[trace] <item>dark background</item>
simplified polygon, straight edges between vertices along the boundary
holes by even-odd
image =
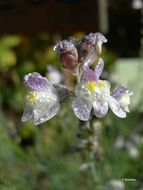
[[[70,35],[71,34],[79,31],[83,31],[87,33],[92,32],[96,32],[100,30],[99,23],[98,0],[0,0],[0,35],[11,34],[34,35],[43,32],[51,34],[60,34],[64,35],[66,34]],[[140,11],[132,9],[131,2],[130,0],[108,0],[108,8],[109,26],[109,30],[107,34],[106,34],[109,40],[108,46],[113,49],[117,51],[118,55],[124,57],[134,57],[138,55],[140,43],[140,29],[141,25],[140,16]]]

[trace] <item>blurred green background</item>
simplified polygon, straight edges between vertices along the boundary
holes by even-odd
[[[54,65],[66,77],[66,82],[73,85],[74,81],[73,77],[69,73],[65,74],[53,49],[55,42],[61,39],[68,37],[72,34],[77,37],[81,36],[91,28],[76,28],[77,26],[69,32],[70,27],[66,27],[65,23],[61,22],[64,27],[61,33],[59,27],[57,32],[47,32],[42,32],[38,27],[36,34],[28,34],[28,28],[22,31],[12,34],[14,28],[9,25],[10,32],[4,29],[0,38],[0,190],[143,190],[143,83],[142,85],[143,77],[142,73],[143,69],[143,60],[138,56],[143,54],[143,43],[141,48],[140,45],[141,14],[139,10],[133,10],[130,5],[131,1],[118,0],[118,1],[109,0],[109,30],[105,33],[110,42],[104,45],[102,56],[105,62],[105,70],[102,76],[112,82],[113,87],[118,83],[122,83],[131,89],[134,94],[131,100],[131,110],[126,119],[118,119],[111,111],[102,119],[98,119],[94,118],[93,123],[100,126],[99,135],[100,156],[93,160],[91,165],[91,157],[90,152],[79,153],[77,146],[81,143],[78,137],[79,129],[79,122],[74,115],[70,107],[72,98],[68,98],[62,103],[60,111],[58,115],[42,125],[35,127],[32,119],[24,123],[21,122],[21,118],[24,107],[24,96],[26,92],[23,82],[23,78],[25,74],[35,71],[47,76],[48,75],[47,68],[48,65]],[[107,187],[111,180],[120,180],[126,187],[121,189],[116,187],[112,188]],[[0,4],[0,13],[5,18],[1,9],[13,12],[4,2]],[[40,1],[36,0],[34,5],[34,1],[26,1],[31,2],[30,6],[38,7]],[[123,178],[132,179],[136,181],[124,181]],[[97,25],[95,31],[102,31]],[[68,6],[72,1],[64,1],[64,3],[69,2]],[[65,3],[62,7],[66,8]],[[80,20],[83,24],[84,19]],[[33,14],[31,11],[31,19]],[[2,22],[7,24],[7,21]],[[16,21],[14,25],[16,28]]]

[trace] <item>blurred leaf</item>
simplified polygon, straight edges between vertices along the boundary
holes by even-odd
[[[4,36],[4,37],[0,39],[0,49],[6,49],[4,48],[8,49],[6,48],[12,48],[20,44],[21,40],[20,36]]]
[[[23,62],[18,68],[18,72],[20,76],[23,76],[28,73],[36,71],[36,66],[32,61],[28,60],[24,61]]]
[[[3,50],[1,51],[0,52],[0,67],[5,68],[10,67],[15,65],[17,60],[16,55],[12,50]]]

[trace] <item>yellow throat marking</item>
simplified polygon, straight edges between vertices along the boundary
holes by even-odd
[[[97,82],[93,81],[89,81],[86,85],[86,87],[89,91],[93,92],[96,88],[97,87],[101,88],[104,87],[105,87],[105,82],[101,80]]]
[[[86,88],[90,91],[93,92],[94,91],[96,87],[96,83],[94,81],[90,81],[86,84]]]
[[[27,96],[27,100],[31,103],[35,100],[38,94],[35,92],[29,92]]]

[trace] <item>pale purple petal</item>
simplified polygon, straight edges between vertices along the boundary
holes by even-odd
[[[90,117],[92,106],[89,102],[81,98],[77,97],[72,103],[72,108],[77,118],[83,121],[87,121],[91,118]]]
[[[91,81],[91,80],[96,81],[96,78],[95,71],[91,69],[87,66],[84,66],[83,69],[82,82],[86,82]]]
[[[73,51],[77,51],[76,48],[72,42],[72,41],[63,40],[63,41],[58,42],[54,47],[54,51],[55,51],[60,55],[67,52]]]
[[[94,45],[100,41],[102,43],[106,43],[107,41],[107,40],[104,35],[98,32],[96,33],[91,33],[85,36],[82,41],[85,43],[89,44]]]
[[[129,97],[133,95],[133,92],[130,91],[125,87],[121,85],[119,85],[113,90],[112,95],[115,99],[120,100],[124,95],[128,95]]]
[[[106,101],[102,102],[98,101],[99,102],[94,102],[93,105],[94,112],[96,116],[96,117],[100,118],[104,117],[107,113],[108,109],[108,102]]]
[[[23,122],[24,122],[30,119],[33,115],[33,110],[30,105],[27,105],[26,103],[24,110],[21,120]]]
[[[125,86],[119,85],[113,90],[112,95],[115,99],[117,99],[124,95],[125,93],[126,95],[127,89],[128,88],[123,87]]]
[[[48,120],[55,116],[58,112],[60,108],[60,106],[58,102],[56,102],[53,106],[49,107],[49,105],[46,105],[40,109],[34,109],[34,123],[35,125],[39,125],[39,124],[43,123]]]
[[[125,118],[126,116],[126,112],[121,108],[119,103],[118,103],[116,99],[115,99],[111,96],[109,96],[108,101],[109,106],[115,115],[116,115],[121,118]]]
[[[95,68],[95,70],[90,69],[88,66],[83,66],[83,69],[82,82],[87,82],[92,80],[96,82],[98,81],[101,74],[103,70],[104,64],[103,60],[101,59],[99,59],[99,61]]]
[[[87,43],[85,44],[90,44],[94,45],[96,42],[96,35],[93,33],[89,33],[89,34],[83,37],[82,42]]]
[[[100,76],[102,73],[104,66],[104,61],[101,59],[99,59],[99,61],[95,68],[96,81],[98,81]]]
[[[43,91],[50,90],[52,88],[52,84],[48,81],[46,77],[41,76],[39,73],[35,72],[25,75],[24,80],[24,82],[27,87],[30,91]]]

